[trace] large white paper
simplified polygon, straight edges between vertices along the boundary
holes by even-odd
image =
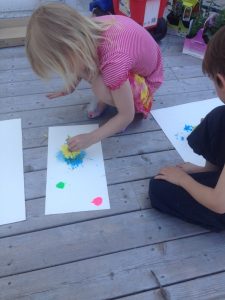
[[[0,139],[1,143],[0,152],[0,225],[21,221],[26,219],[25,208],[24,179],[23,172],[23,163],[22,142],[21,119],[13,119],[15,120],[0,121]]]
[[[184,161],[191,162],[198,165],[202,166],[206,163],[203,157],[196,154],[193,151],[189,146],[187,142],[187,137],[196,126],[200,123],[201,119],[205,117],[212,109],[223,104],[218,98],[214,98],[210,99],[171,107],[154,110],[152,112],[153,116],[160,126],[177,151],[183,159]]]
[[[85,155],[82,163],[73,168],[64,161],[60,159],[59,152],[61,147],[66,141],[67,137],[89,132],[97,128],[97,125],[77,125],[73,126],[69,126],[53,127],[49,128],[48,155],[47,180],[45,214],[53,214],[74,212],[106,209],[110,208],[105,171],[101,145],[101,143],[98,143],[85,150]]]

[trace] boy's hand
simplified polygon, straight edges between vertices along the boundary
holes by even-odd
[[[93,143],[90,132],[86,134],[81,134],[68,139],[67,141],[70,151],[77,151],[88,148],[90,146],[93,144]]]
[[[189,178],[189,175],[179,167],[165,167],[160,170],[158,175],[154,177],[156,178],[154,179],[160,179],[165,180],[173,184],[175,184],[179,186],[182,186],[183,183],[188,176]]]

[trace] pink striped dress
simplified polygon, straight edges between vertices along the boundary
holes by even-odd
[[[153,94],[159,87],[163,80],[163,74],[162,59],[160,49],[158,45],[148,32],[141,26],[131,19],[124,16],[115,15],[113,16],[108,16],[96,17],[101,20],[107,20],[112,19],[112,25],[104,33],[105,38],[98,48],[98,52],[100,72],[107,87],[112,90],[118,89],[127,79],[129,79],[133,93],[136,112],[141,112],[146,118],[151,108],[153,96]]]

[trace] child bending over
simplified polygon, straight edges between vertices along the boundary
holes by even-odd
[[[75,151],[85,148],[103,139],[123,130],[131,123],[134,118],[135,112],[140,113],[146,118],[152,106],[153,94],[163,81],[162,63],[160,49],[149,33],[142,27],[129,18],[122,16],[106,16],[91,18],[85,17],[66,5],[53,3],[39,7],[32,15],[27,28],[26,47],[28,58],[34,71],[42,78],[47,78],[51,72],[56,72],[63,78],[67,87],[64,91],[48,94],[49,99],[66,95],[73,92],[80,80],[83,79],[89,82],[97,99],[96,105],[88,114],[91,119],[102,114],[107,104],[117,107],[118,113],[100,128],[90,133],[78,135],[69,139],[68,143],[70,150]]]
[[[206,163],[205,167],[201,167],[188,163],[174,167],[166,167],[160,170],[158,175],[150,181],[150,188],[149,190],[152,206],[163,212],[170,214],[189,222],[201,225],[207,228],[218,231],[225,228],[225,132],[225,106],[223,105],[211,111],[198,126],[188,137],[188,142],[196,154],[202,155],[206,159]],[[206,53],[203,62],[203,72],[208,74],[213,81],[219,98],[225,103],[225,27],[222,27],[212,38],[207,47]]]

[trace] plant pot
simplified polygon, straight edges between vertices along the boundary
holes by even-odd
[[[183,49],[183,53],[186,54],[199,58],[203,59],[205,52],[207,46],[202,37],[203,32],[203,28],[199,30],[195,37],[191,38],[185,38]]]

